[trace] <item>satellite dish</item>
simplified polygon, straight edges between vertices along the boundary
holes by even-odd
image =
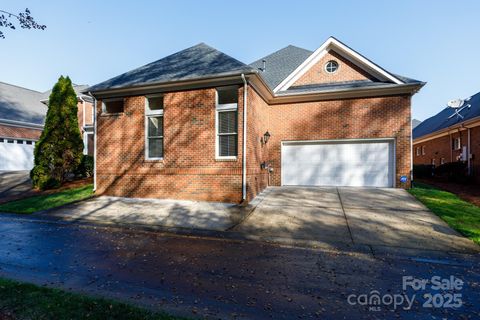
[[[456,109],[460,108],[464,103],[464,100],[460,99],[453,99],[455,100],[451,100],[446,104],[450,107]]]
[[[448,101],[447,106],[453,109],[454,109],[454,113],[450,116],[447,118],[449,119],[455,116],[462,119],[465,117],[460,114],[460,113],[463,109],[468,108],[472,107],[471,106],[470,104],[464,105],[467,100],[467,102],[469,101],[471,97],[468,98],[464,100],[462,99],[456,99]]]

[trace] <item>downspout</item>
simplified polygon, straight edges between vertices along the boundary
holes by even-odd
[[[470,157],[471,151],[471,143],[470,128],[467,128],[467,160],[468,166],[467,164],[468,170],[468,174],[470,177],[471,173],[471,161]]]
[[[241,76],[244,84],[243,97],[243,140],[242,163],[242,201],[245,201],[247,197],[247,177],[246,166],[247,160],[246,162],[247,142],[247,82],[244,74],[242,72]]]
[[[97,121],[96,117],[97,109],[97,101],[96,99],[90,91],[89,94],[93,99],[94,104],[93,105],[93,111],[92,115],[94,127],[94,163],[93,174],[94,184],[93,191],[96,191],[97,187],[97,136]]]

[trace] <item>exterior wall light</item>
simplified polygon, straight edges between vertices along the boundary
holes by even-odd
[[[265,144],[267,143],[271,135],[270,134],[268,131],[266,131],[263,136],[263,140]]]

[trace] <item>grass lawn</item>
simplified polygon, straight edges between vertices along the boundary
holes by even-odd
[[[7,212],[29,214],[39,211],[61,206],[77,200],[85,199],[93,195],[93,184],[89,184],[81,187],[63,190],[57,193],[34,196],[1,204],[0,205],[0,212]]]
[[[183,319],[160,313],[156,313],[130,305],[101,298],[94,298],[50,288],[40,287],[35,285],[17,282],[0,278],[0,319],[108,319],[146,319],[169,320]]]
[[[415,183],[415,187],[408,191],[425,205],[433,212],[447,222],[447,224],[476,243],[480,245],[480,207],[474,205],[459,198],[454,194],[440,190],[425,184]]]

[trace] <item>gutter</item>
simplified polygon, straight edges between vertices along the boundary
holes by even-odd
[[[246,168],[247,136],[247,91],[248,87],[247,85],[247,81],[244,74],[242,72],[241,77],[244,83],[243,98],[243,140],[242,163],[242,200],[245,201],[247,197],[247,180]]]
[[[449,135],[452,130],[460,129],[460,130],[478,126],[479,125],[475,125],[476,122],[480,121],[480,116],[476,116],[476,117],[453,124],[452,125],[433,132],[424,135],[413,139],[413,143],[419,143],[431,140],[442,136]]]
[[[97,109],[97,100],[90,91],[88,94],[93,98],[93,112],[94,142],[94,161],[93,176],[94,182],[93,191],[95,192],[97,188],[97,121],[96,117]]]
[[[5,119],[0,119],[0,124],[4,124],[10,126],[20,127],[30,129],[36,129],[43,130],[44,126],[43,124],[38,124],[20,121]]]

